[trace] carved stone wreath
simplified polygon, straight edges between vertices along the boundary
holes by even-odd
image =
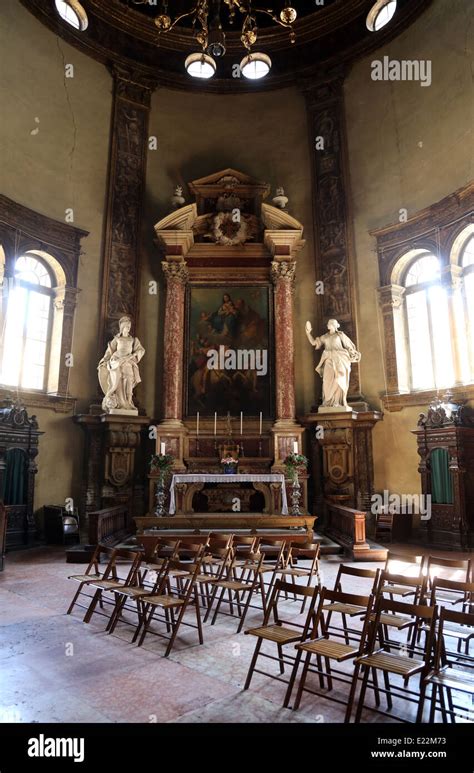
[[[234,220],[232,212],[219,212],[213,219],[211,229],[212,237],[217,244],[227,245],[231,246],[243,244],[249,238],[248,225],[245,219],[242,217],[237,221]]]

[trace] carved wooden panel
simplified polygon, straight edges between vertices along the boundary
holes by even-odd
[[[342,330],[357,344],[357,335],[352,274],[353,239],[351,217],[348,200],[349,180],[346,152],[346,139],[344,118],[343,87],[344,73],[340,72],[323,83],[304,85],[303,90],[306,98],[309,121],[310,150],[313,160],[313,211],[314,217],[316,280],[324,282],[324,293],[317,296],[320,307],[318,324],[326,325],[328,318],[335,318],[340,322]],[[360,399],[359,365],[352,364],[349,398]]]
[[[114,79],[114,99],[111,135],[111,146],[102,293],[101,334],[99,338],[101,351],[109,339],[116,333],[118,321],[123,314],[129,314],[136,325],[138,307],[139,251],[141,216],[145,184],[150,98],[155,84],[132,71],[119,67],[113,67],[112,72]]]

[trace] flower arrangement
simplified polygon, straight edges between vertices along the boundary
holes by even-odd
[[[228,456],[221,459],[221,464],[237,465],[238,464],[238,460],[230,456]]]
[[[150,473],[155,475],[157,472],[162,482],[168,477],[173,466],[174,458],[171,454],[156,454],[151,457],[150,464]]]
[[[225,456],[221,458],[221,463],[223,466],[225,474],[234,474],[236,470],[239,461],[231,456]]]
[[[294,481],[297,477],[298,469],[306,469],[308,465],[308,459],[303,455],[295,453],[291,453],[284,459],[284,463],[286,470],[287,476],[289,479]]]

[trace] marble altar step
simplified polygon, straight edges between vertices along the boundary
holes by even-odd
[[[329,537],[319,532],[315,531],[313,541],[320,543],[320,556],[335,555],[343,555],[344,551],[341,545],[337,543]]]

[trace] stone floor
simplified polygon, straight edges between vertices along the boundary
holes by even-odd
[[[77,585],[67,579],[69,574],[82,573],[86,566],[66,564],[61,548],[40,548],[7,555],[6,569],[0,576],[0,722],[19,722],[252,723],[283,723],[342,722],[345,707],[322,697],[304,694],[299,711],[281,708],[286,685],[256,674],[248,691],[242,690],[256,639],[236,632],[237,620],[220,616],[214,626],[204,626],[204,645],[198,646],[195,630],[184,628],[168,660],[163,658],[164,642],[156,636],[148,636],[140,649],[130,643],[132,628],[121,624],[113,635],[104,634],[105,619],[96,614],[89,625],[83,623],[81,610],[76,608],[69,617],[65,613]],[[322,560],[323,584],[332,587],[340,560],[337,556]],[[413,720],[416,705],[395,700],[393,714]],[[364,709],[363,722],[395,721],[395,717],[385,717]],[[251,609],[245,628],[260,624],[261,612]],[[288,618],[297,618],[298,605],[290,601],[283,603]],[[351,583],[350,592],[367,592],[363,581]],[[348,687],[335,687],[331,695],[345,699]],[[275,671],[273,661],[263,661],[263,668]],[[308,686],[317,684],[314,676],[308,679]]]

